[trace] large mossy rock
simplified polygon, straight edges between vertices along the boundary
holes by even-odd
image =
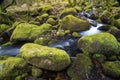
[[[120,19],[117,19],[115,22],[115,26],[120,29]]]
[[[118,49],[119,45],[116,39],[112,34],[108,33],[101,33],[97,34],[89,36],[85,36],[79,39],[78,44],[79,48],[82,49],[83,52],[86,52],[91,54],[92,52],[92,54],[96,53],[106,55],[104,56],[109,56],[118,54],[120,50]]]
[[[111,12],[107,11],[105,11],[101,14],[100,19],[101,21],[106,24],[110,24],[113,25],[114,23],[114,18]]]
[[[114,7],[113,6],[112,11],[114,18],[115,18],[119,19],[120,17],[120,7]]]
[[[68,74],[72,79],[73,80],[84,80],[88,77],[86,75],[90,74],[90,72],[92,69],[92,64],[91,59],[87,56],[83,54],[78,54],[77,56],[73,61],[73,62],[70,67],[69,67],[67,72]]]
[[[26,23],[22,23],[17,26],[16,27],[12,34],[11,39],[9,40],[17,42],[15,41],[29,41],[33,40],[37,38],[41,35],[42,35],[47,32],[51,29],[51,25],[49,24],[45,24],[47,23],[40,25],[42,26],[38,26],[33,24]]]
[[[64,9],[60,14],[60,18],[62,18],[68,15],[73,15],[74,17],[77,13],[76,9],[72,8],[66,8],[68,9]]]
[[[9,79],[14,80],[15,80],[16,77],[21,75],[27,73],[29,69],[26,68],[26,63],[24,59],[15,57],[9,57],[7,58],[8,57],[4,58],[2,59],[4,60],[0,59],[0,80],[11,80]]]
[[[118,41],[120,41],[120,29],[119,29],[116,27],[112,26],[108,31],[110,33],[115,36]]]
[[[58,49],[56,48],[52,48],[45,46],[40,45],[31,43],[26,43],[28,44],[23,45],[20,50],[20,54],[21,52],[20,56],[24,58],[27,62],[37,67],[49,70],[55,71],[59,71],[65,69],[70,63],[70,58],[68,54],[63,50]]]
[[[107,75],[114,78],[120,78],[120,62],[118,61],[119,62],[115,61],[111,62],[113,61],[108,61],[110,62],[106,62],[102,65],[103,69],[103,72]]]
[[[71,15],[67,15],[69,16],[64,17],[61,22],[61,26],[64,30],[65,29],[73,31],[81,31],[89,29],[90,25],[90,23],[88,21],[80,19]]]

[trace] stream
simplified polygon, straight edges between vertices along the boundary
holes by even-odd
[[[69,53],[70,56],[74,56],[78,53],[77,52],[81,51],[77,48],[79,47],[76,47],[78,39],[78,38],[69,37],[67,38],[63,38],[58,42],[51,44],[50,47],[54,47],[59,48],[64,50],[68,53]],[[21,46],[19,45],[12,45],[10,46],[4,47],[0,47],[0,55],[9,55],[14,56],[20,53],[19,49],[20,49]],[[91,25],[90,29],[85,31],[79,32],[78,33],[82,36],[91,35],[103,32],[100,30],[98,30],[99,27],[103,25],[104,24],[97,23],[96,21],[97,25],[98,26],[95,26]],[[89,22],[92,21],[90,22],[94,22],[94,20],[90,20],[89,18]]]

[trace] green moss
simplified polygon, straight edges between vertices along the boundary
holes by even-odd
[[[43,14],[44,12],[48,12],[49,14],[49,12],[52,8],[52,6],[50,5],[44,5],[43,4],[42,9]]]
[[[67,15],[69,16],[64,17],[60,23],[61,24],[61,28],[66,29],[72,31],[80,31],[89,29],[90,24],[89,23],[88,21],[80,19],[71,15]]]
[[[73,8],[67,8],[63,10],[60,14],[60,18],[62,18],[68,15],[74,15],[74,17],[77,13],[77,11]]]
[[[29,41],[33,40],[37,38],[41,35],[46,33],[47,32],[51,29],[51,25],[49,24],[45,24],[47,23],[40,25],[42,26],[39,26],[31,24],[26,23],[22,23],[18,25],[13,32],[11,37],[10,40],[13,41]]]
[[[41,37],[35,40],[34,43],[41,45],[48,45],[48,44],[51,40],[52,39],[48,36],[43,36],[45,37]]]
[[[105,11],[101,14],[100,18],[103,23],[108,24],[114,25],[114,18],[111,12],[107,11]]]
[[[89,36],[85,36],[79,39],[78,44],[79,48],[82,49],[83,52],[87,52],[91,54],[91,53],[95,53],[102,54],[108,56],[114,55],[118,54],[120,50],[118,49],[118,45],[119,46],[117,41],[115,37],[111,34],[107,33],[100,33],[98,34],[97,34]]]
[[[0,24],[0,33],[4,32],[5,31],[9,28],[9,26],[5,24]]]
[[[80,37],[80,34],[76,32],[73,32],[72,35],[74,37]]]
[[[9,57],[5,60],[0,60],[0,79],[9,80],[9,79],[14,80],[16,76],[21,75],[26,72],[29,71],[25,68],[26,64],[26,61],[25,63],[24,59],[21,58]]]
[[[39,16],[37,16],[37,19],[42,23],[46,21],[48,19],[49,15],[46,13],[43,14]]]
[[[55,25],[56,23],[56,21],[52,18],[50,18],[45,22],[52,25]]]
[[[7,42],[7,43],[0,45],[3,47],[9,46],[13,44],[11,42]]]
[[[95,60],[100,61],[98,62],[103,63],[106,59],[106,57],[104,55],[96,53],[97,54],[95,54],[91,57]]]
[[[56,48],[52,48],[45,46],[35,44],[31,43],[30,43],[23,45],[20,50],[20,54],[21,52],[20,56],[24,58],[26,60],[31,64],[37,67],[49,70],[55,71],[59,71],[65,69],[70,63],[70,58],[68,54],[63,50],[58,49]]]
[[[115,22],[115,26],[120,29],[120,19],[117,19]]]
[[[117,27],[113,26],[107,31],[110,33],[115,36],[118,41],[120,37],[120,31]]]
[[[73,80],[82,80],[87,78],[86,75],[90,74],[91,68],[92,70],[92,63],[90,59],[90,58],[83,54],[78,54],[74,60],[73,61],[73,62],[70,67],[69,67],[67,72],[68,74],[72,79]]]
[[[114,18],[119,19],[120,17],[120,8],[118,7],[114,7],[113,6],[112,11]]]
[[[83,9],[79,6],[75,6],[74,8],[75,8],[77,12],[81,12],[82,10]]]
[[[111,77],[118,78],[120,77],[120,62],[118,61],[119,62],[115,61],[110,61],[108,62],[104,62],[106,63],[102,65],[104,73],[109,76]]]
[[[33,77],[37,77],[42,75],[42,70],[34,67],[32,69],[32,75]]]
[[[65,33],[68,34],[70,33],[70,30],[65,30]]]
[[[64,31],[60,30],[57,32],[57,36],[64,36],[66,33]]]

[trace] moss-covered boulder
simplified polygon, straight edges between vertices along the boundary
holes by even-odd
[[[117,19],[115,22],[115,26],[120,29],[120,19]]]
[[[100,18],[103,23],[108,24],[112,24],[113,26],[114,22],[114,18],[111,12],[107,11],[105,11],[101,14]]]
[[[42,35],[47,32],[51,29],[51,25],[49,24],[45,24],[47,23],[40,25],[42,26],[38,26],[33,24],[26,23],[22,23],[18,25],[17,25],[15,29],[12,34],[12,35],[10,39],[12,41],[16,41],[14,42],[19,41],[30,41],[35,39],[39,37],[41,36],[39,35]]]
[[[26,67],[26,63],[24,59],[15,57],[10,57],[6,58],[2,59],[4,60],[0,60],[0,80],[11,80],[9,79],[14,80],[15,80],[16,77],[28,72],[28,69]]]
[[[80,31],[89,29],[90,25],[90,23],[88,21],[80,19],[71,15],[67,15],[69,16],[64,17],[61,22],[61,26],[64,30],[65,29],[72,31]]]
[[[118,61],[110,61],[108,62],[104,62],[106,63],[102,64],[103,70],[104,73],[109,76],[115,78],[120,78],[120,62]]]
[[[74,8],[67,8],[63,10],[60,14],[60,18],[62,18],[68,15],[73,15],[74,17],[77,13],[76,9]]]
[[[70,67],[69,67],[67,72],[68,74],[72,79],[73,80],[85,80],[87,78],[86,74],[87,76],[90,72],[92,68],[92,63],[90,58],[83,54],[78,54],[74,60],[73,61],[73,62]]]
[[[110,33],[115,36],[118,41],[119,41],[120,37],[120,30],[116,27],[112,26],[108,31]]]
[[[114,18],[119,19],[120,17],[120,8],[118,7],[114,7],[113,6],[112,11]]]
[[[78,43],[78,47],[81,49],[82,49],[83,52],[86,52],[91,54],[92,52],[92,54],[95,53],[102,54],[106,56],[109,56],[118,54],[120,50],[118,49],[119,45],[116,39],[112,34],[108,33],[100,33],[98,34],[97,34],[89,36],[85,36],[79,39]]]
[[[65,69],[70,63],[70,58],[68,54],[63,50],[58,49],[56,48],[52,48],[45,46],[40,45],[31,43],[26,43],[28,44],[23,45],[20,50],[20,54],[21,52],[20,56],[24,58],[27,62],[37,67],[49,70],[55,71],[59,71]]]

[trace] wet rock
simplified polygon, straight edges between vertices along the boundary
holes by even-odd
[[[111,26],[109,25],[105,25],[101,26],[98,28],[99,30],[108,31],[109,30]]]
[[[51,25],[49,24],[45,24],[47,23],[40,25],[42,26],[38,26],[33,24],[26,23],[22,23],[17,26],[16,27],[12,34],[11,38],[9,39],[14,42],[21,41],[30,41],[35,39],[39,37],[40,37],[40,35],[44,34],[49,30],[51,29]]]
[[[65,29],[72,31],[81,31],[89,29],[90,25],[90,23],[88,21],[80,19],[71,15],[67,15],[69,16],[64,17],[61,22],[61,26],[64,30]]]
[[[83,80],[87,79],[88,74],[89,74],[92,69],[92,63],[90,59],[90,58],[83,54],[78,54],[74,60],[73,61],[73,62],[70,67],[69,67],[67,72],[68,74],[72,79],[73,80]]]
[[[89,36],[85,36],[79,39],[78,43],[78,47],[81,49],[82,49],[83,52],[87,52],[91,54],[98,53],[98,54],[102,54],[106,56],[109,56],[118,54],[120,50],[118,49],[119,47],[119,45],[116,39],[112,34],[108,33],[100,33],[98,34],[97,34]]]
[[[65,69],[70,63],[70,58],[68,54],[63,50],[58,49],[56,48],[52,48],[45,46],[35,44],[31,43],[30,43],[23,45],[20,50],[21,54],[19,55],[22,57],[29,63],[37,67],[49,70],[55,71],[59,71]]]
[[[120,62],[118,61],[107,61],[109,62],[104,62],[106,63],[102,64],[103,70],[104,73],[110,77],[116,78],[120,78]]]
[[[113,24],[114,20],[112,13],[108,12],[110,11],[105,11],[101,14],[100,18],[102,22],[103,23],[108,24],[112,24],[113,26],[114,22]]]
[[[68,9],[64,9],[60,14],[60,18],[62,18],[68,15],[73,15],[74,17],[77,13],[77,11],[73,8],[66,8]]]
[[[15,57],[7,57],[9,58],[4,58],[4,60],[0,60],[0,79],[3,80],[3,79],[6,80],[10,80],[8,79],[15,80],[16,77],[28,72],[28,68],[26,68],[26,61],[25,63],[24,59]]]

